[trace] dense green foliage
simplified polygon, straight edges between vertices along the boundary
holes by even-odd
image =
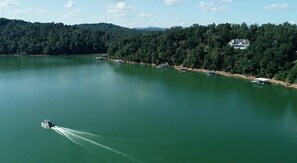
[[[297,66],[296,62],[297,58],[296,52],[297,48],[297,26],[287,23],[278,25],[270,24],[248,26],[244,23],[240,25],[236,24],[221,24],[217,25],[213,24],[206,26],[195,24],[189,28],[175,27],[165,30],[149,31],[125,28],[111,24],[104,23],[92,24],[83,24],[70,26],[59,23],[31,23],[20,20],[12,20],[0,18],[0,54],[44,54],[49,55],[72,54],[103,53],[108,53],[111,58],[116,58],[130,61],[160,64],[166,62],[172,65],[182,65],[186,67],[225,71],[227,72],[273,78],[287,81],[291,83],[296,82],[297,78]],[[237,38],[250,40],[251,45],[246,50],[239,50],[231,48],[228,44],[229,41]]]
[[[31,23],[20,20],[12,20],[1,18],[0,21],[0,54],[20,54],[24,55],[29,54],[44,54],[49,55],[72,54],[100,53],[106,53],[107,49],[108,42],[114,38],[119,32],[115,33],[117,30],[115,25],[111,25],[103,24],[101,26],[103,28],[96,30],[92,30],[87,28],[83,28],[83,26],[72,26],[66,25],[59,23]],[[125,31],[131,32],[128,29],[117,27],[117,29],[121,29],[121,34]],[[93,25],[98,28],[100,26]],[[88,27],[93,27],[90,24]],[[111,30],[105,30],[109,28]]]
[[[196,24],[188,28],[174,27],[163,32],[146,33],[137,37],[122,38],[112,43],[108,48],[109,55],[114,58],[119,58],[130,61],[160,64],[164,62],[174,65],[181,65],[193,68],[200,68],[214,70],[220,70],[228,72],[265,77],[274,78],[281,80],[286,80],[292,83],[297,80],[297,66],[294,67],[294,62],[297,57],[296,53],[297,45],[297,26],[286,23],[280,25],[266,24],[260,26],[256,25],[248,26],[244,23],[240,25],[234,24],[225,24],[202,26]],[[246,50],[240,50],[231,48],[228,44],[229,40],[240,38],[249,39],[251,44]]]
[[[134,36],[135,37],[139,36],[147,31],[142,30],[132,29],[115,25],[107,23],[98,23],[96,24],[84,24],[74,25],[77,27],[81,29],[87,30],[98,31],[103,31],[106,33],[104,39],[105,46],[108,47],[110,43],[115,41],[121,38],[126,38]]]
[[[115,25],[114,24],[106,23],[99,23],[95,24],[85,24],[73,25],[82,29],[92,30],[99,31],[104,31],[109,33],[124,34],[128,34],[128,35],[132,33],[141,33],[142,31],[140,30],[132,29]]]
[[[106,33],[98,31],[83,30],[76,27],[69,26],[61,24],[49,23],[30,23],[19,20],[14,20],[0,19],[0,53],[3,54],[71,54],[92,53],[105,52],[106,48],[103,40]]]

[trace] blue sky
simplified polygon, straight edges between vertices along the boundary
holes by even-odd
[[[127,27],[146,27],[151,26],[160,27],[183,26],[187,27],[195,23],[205,25],[213,23],[240,23],[245,22],[248,24],[254,24],[273,23],[278,24],[286,21],[292,23],[297,23],[297,0],[0,0],[0,17],[15,19],[21,19],[33,22],[61,22],[67,24],[92,23],[104,22],[111,23]]]

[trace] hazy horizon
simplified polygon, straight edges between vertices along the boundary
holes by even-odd
[[[188,27],[194,24],[208,25],[213,23],[217,24],[224,23],[240,24],[244,22],[248,24],[264,24],[268,23],[279,24],[286,22],[295,24],[297,20],[294,15],[297,14],[296,6],[297,2],[292,0],[276,0],[270,1],[266,0],[262,1],[250,0],[252,1],[226,0],[145,0],[141,1],[131,0],[91,0],[87,1],[77,0],[39,0],[38,2],[31,0],[0,0],[0,15],[5,18],[12,19],[19,19],[31,22],[40,22],[45,23],[49,22],[62,23],[70,25],[89,23],[110,23],[125,27],[134,28],[154,27],[167,28],[174,26]]]

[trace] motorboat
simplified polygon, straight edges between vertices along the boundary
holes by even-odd
[[[205,73],[207,74],[205,75],[210,76],[219,76],[219,74],[215,72],[211,71]]]
[[[157,66],[157,68],[168,68],[169,67],[169,63],[165,62]]]
[[[95,60],[99,60],[97,61],[102,60],[106,60],[107,58],[107,56],[100,56],[95,58],[97,59]]]
[[[117,64],[122,64],[123,62],[123,60],[115,60],[113,61]]]
[[[43,121],[42,120],[41,125],[42,127],[48,129],[50,129],[56,125],[54,124],[49,120],[48,119]]]
[[[251,83],[264,84],[270,84],[270,83],[269,79],[263,78],[256,78],[250,82],[253,82]]]

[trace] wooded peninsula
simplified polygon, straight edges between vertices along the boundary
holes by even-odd
[[[131,29],[105,23],[72,25],[65,25],[61,23],[32,23],[21,20],[11,20],[0,17],[0,54],[13,55],[61,55],[76,54],[107,53],[110,58],[126,60],[133,62],[153,64],[161,64],[166,62],[171,65],[182,66],[195,69],[205,69],[263,77],[271,78],[292,83],[297,83],[297,27],[295,24],[285,23],[277,25],[273,24],[265,24],[259,25],[255,24],[249,25],[245,23],[239,24],[217,24],[203,25],[195,24],[187,28],[179,27],[174,27],[167,29],[150,31],[142,29]],[[232,44],[242,40],[248,40],[248,45],[244,48],[238,48]]]

